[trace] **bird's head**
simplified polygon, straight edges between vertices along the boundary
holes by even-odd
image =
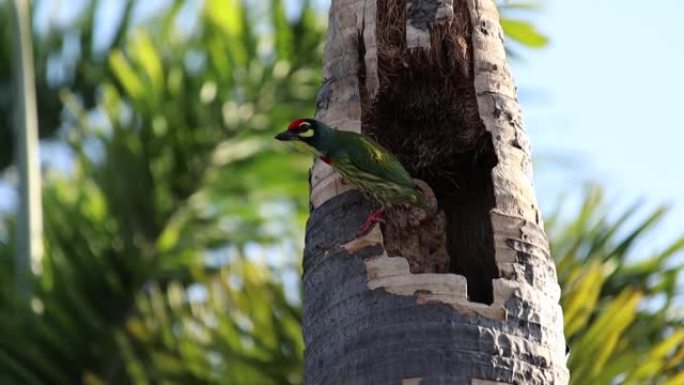
[[[313,148],[318,153],[322,153],[326,152],[324,147],[328,137],[332,134],[333,130],[322,122],[314,119],[298,119],[291,122],[286,130],[276,135],[275,139],[282,141],[291,141],[302,142]]]

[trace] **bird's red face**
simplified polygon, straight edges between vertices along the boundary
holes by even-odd
[[[306,138],[311,138],[315,133],[315,129],[310,119],[298,119],[291,122],[288,127],[287,130],[282,132],[275,136],[275,139],[285,141],[302,140]]]
[[[296,119],[289,124],[288,129],[290,131],[297,131],[302,129],[302,127],[310,126],[310,123],[305,119]]]

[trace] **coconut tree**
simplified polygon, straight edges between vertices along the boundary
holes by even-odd
[[[331,5],[323,71],[325,81],[317,99],[317,118],[340,129],[366,133],[391,150],[420,182],[428,199],[439,209],[435,216],[421,210],[397,207],[387,211],[386,223],[359,237],[356,231],[374,205],[320,160],[311,170],[311,215],[308,222],[303,265],[304,303],[305,377],[308,384],[465,384],[486,383],[567,384],[568,379],[559,286],[532,185],[530,151],[503,45],[503,34],[495,4],[491,0],[417,1],[378,1],[334,0]]]

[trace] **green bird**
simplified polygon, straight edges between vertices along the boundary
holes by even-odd
[[[382,216],[385,208],[398,204],[411,204],[425,207],[421,190],[414,182],[409,174],[397,158],[386,149],[370,138],[361,134],[347,131],[339,131],[315,119],[298,119],[291,122],[288,129],[276,135],[275,139],[283,141],[297,141],[303,143],[312,149],[317,157],[338,171],[345,180],[356,187],[372,200],[380,204],[379,208],[372,211],[357,233],[364,234],[374,222],[384,223]]]

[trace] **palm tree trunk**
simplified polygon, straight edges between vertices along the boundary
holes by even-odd
[[[13,0],[10,6],[12,13],[14,44],[13,58],[15,85],[14,84],[16,106],[15,111],[17,146],[16,146],[20,204],[18,216],[17,241],[15,256],[16,284],[18,292],[27,298],[29,290],[27,280],[32,272],[38,274],[42,271],[43,244],[41,186],[38,146],[38,127],[31,31],[29,14],[30,9],[28,0]]]
[[[428,216],[418,209],[396,208],[387,212],[384,228],[377,226],[360,238],[355,233],[373,206],[361,194],[342,182],[338,174],[318,160],[311,171],[311,216],[308,222],[304,260],[304,337],[306,345],[305,378],[308,385],[329,384],[566,384],[568,380],[559,287],[533,189],[529,147],[503,47],[503,35],[492,0],[333,0],[324,61],[324,84],[317,98],[318,118],[340,129],[358,131],[371,135],[397,155],[412,174],[426,183],[426,195],[440,207],[438,215]]]

